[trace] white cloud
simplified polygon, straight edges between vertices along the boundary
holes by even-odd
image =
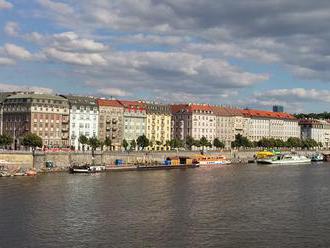
[[[112,96],[116,96],[121,97],[131,95],[131,94],[126,91],[122,89],[118,88],[106,87],[108,88],[102,88],[97,90],[97,92],[103,95]],[[92,83],[89,84],[92,85]]]
[[[16,45],[14,44],[6,43],[3,48],[3,51],[10,57],[16,58],[19,59],[30,59],[32,58],[32,54],[24,48]]]
[[[0,91],[4,91],[2,92],[9,91],[33,91],[37,93],[53,94],[54,92],[54,90],[50,88],[41,87],[37,86],[19,85],[14,84],[0,83]]]
[[[58,50],[55,48],[48,48],[44,50],[44,53],[49,59],[53,59],[67,63],[80,65],[95,66],[102,65],[106,65],[107,61],[102,57],[102,55],[95,53],[83,53],[67,52]]]
[[[18,36],[19,29],[19,25],[15,22],[7,22],[4,28],[4,32],[8,35],[11,36]]]
[[[9,2],[5,0],[0,0],[0,10],[3,9],[11,9],[13,6],[14,5]]]
[[[49,0],[38,0],[36,1],[44,7],[49,9],[50,10],[60,14],[64,14],[69,15],[74,13],[74,11],[72,7],[71,7],[67,4],[59,2],[57,2]]]
[[[16,62],[12,59],[4,57],[0,57],[0,65],[14,65],[15,63]]]

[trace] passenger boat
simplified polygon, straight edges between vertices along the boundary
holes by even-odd
[[[304,156],[292,154],[282,154],[284,155],[280,155],[274,156],[268,159],[264,159],[261,161],[259,161],[259,163],[268,164],[278,165],[297,164],[306,164],[311,163],[311,159]]]
[[[265,150],[257,152],[255,156],[257,164],[258,163],[263,163],[265,159],[266,160],[267,160],[272,157],[276,155],[280,155],[280,151],[272,150]]]
[[[209,166],[222,165],[226,165],[231,164],[231,161],[226,158],[225,156],[221,155],[196,155],[194,158],[195,162],[201,166]]]
[[[102,172],[106,170],[105,166],[101,165],[92,165],[87,164],[83,165],[71,165],[69,169],[70,173],[93,173]]]
[[[320,153],[315,153],[317,154],[312,154],[310,157],[312,162],[317,162],[324,161],[324,155]]]

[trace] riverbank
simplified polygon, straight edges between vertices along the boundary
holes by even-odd
[[[28,152],[0,152],[0,160],[12,169],[18,168],[25,169],[29,169],[34,168],[41,172],[47,172],[66,171],[71,164],[83,164],[87,163],[104,164],[110,168],[115,168],[112,170],[120,170],[116,168],[126,168],[135,167],[138,165],[158,165],[163,164],[167,157],[180,156],[191,156],[198,153],[198,151],[181,151],[177,152],[175,151],[153,152],[114,152],[110,151],[102,152],[96,152],[93,159],[91,152],[51,152],[53,153],[37,152],[33,157],[33,154]],[[220,153],[235,163],[246,163],[253,158],[257,150],[233,150],[229,151],[227,150],[223,151],[210,151],[210,153]],[[316,152],[311,150],[302,150],[296,152],[303,155],[307,155]],[[123,160],[123,166],[115,166],[116,160]],[[51,162],[54,167],[53,169],[48,169],[45,164]],[[330,153],[330,150],[323,150],[322,153]]]

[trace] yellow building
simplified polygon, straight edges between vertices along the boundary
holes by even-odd
[[[170,106],[168,105],[153,103],[145,103],[146,112],[147,116],[146,135],[149,140],[151,144],[148,149],[151,150],[167,150],[166,141],[171,141],[171,115]]]

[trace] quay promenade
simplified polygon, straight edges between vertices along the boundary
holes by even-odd
[[[46,168],[46,162],[50,161],[54,164],[55,168],[62,169],[66,169],[73,163],[81,164],[94,162],[97,164],[114,165],[117,159],[123,160],[124,165],[149,164],[162,164],[167,157],[178,156],[191,156],[195,154],[199,154],[199,151],[174,151],[152,152],[145,151],[133,152],[117,152],[113,151],[95,152],[94,159],[90,151],[80,152],[36,152],[34,156],[32,152],[12,151],[0,151],[0,162],[7,163],[8,166],[19,167],[26,169],[31,168],[35,168],[39,170]],[[208,153],[221,154],[234,161],[235,162],[240,162],[244,163],[253,158],[257,150],[226,150],[222,151],[208,151]],[[296,152],[300,154],[307,155],[316,152],[313,150],[301,150]],[[330,150],[322,150],[323,153],[330,153]]]

